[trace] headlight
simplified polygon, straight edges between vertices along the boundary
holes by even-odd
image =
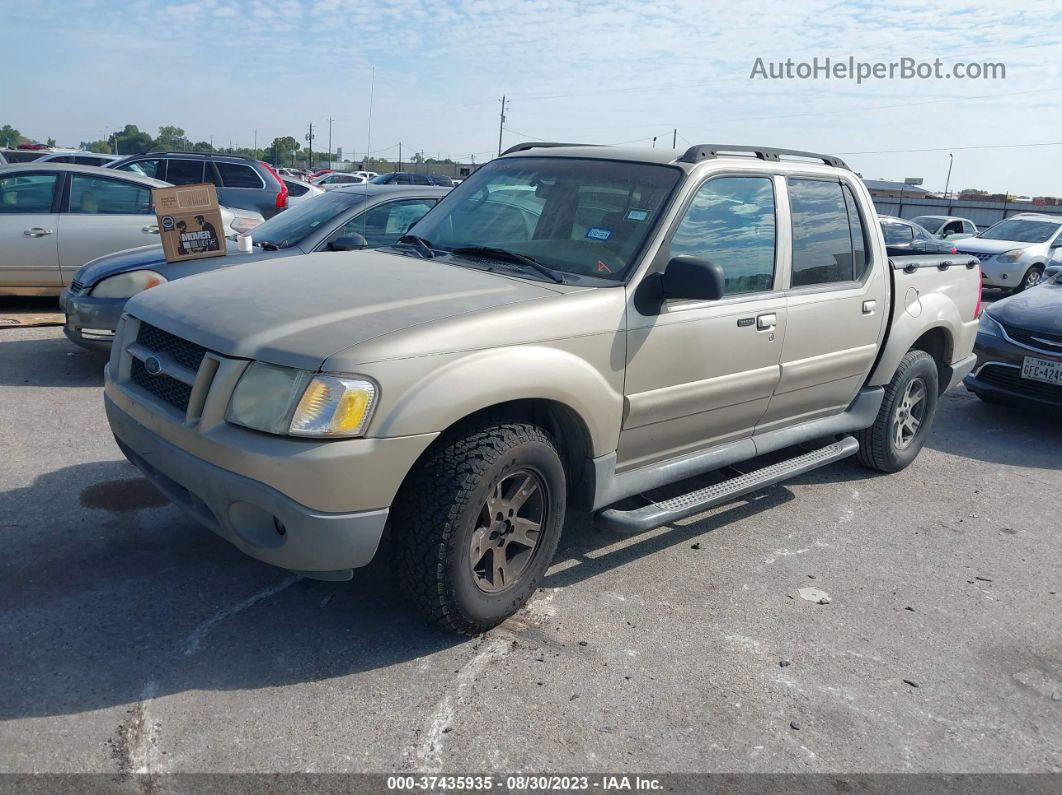
[[[92,297],[103,298],[128,298],[143,291],[167,282],[166,278],[160,274],[149,270],[139,270],[119,274],[104,279],[95,286],[90,293]]]
[[[981,314],[978,331],[979,334],[1001,338],[1003,335],[1002,326],[996,321],[986,311]]]
[[[377,399],[377,388],[372,382],[362,379],[317,374],[307,386],[291,420],[289,432],[293,435],[304,436],[359,436],[364,432]]]
[[[258,362],[254,362],[243,373],[232,395],[226,414],[226,420],[235,424],[275,434],[285,434],[288,430],[292,412],[312,374],[305,371]]]
[[[238,234],[245,235],[259,225],[262,222],[256,218],[240,216],[236,216],[230,223],[230,228]]]
[[[226,414],[229,422],[269,433],[316,437],[352,437],[361,435],[366,428],[377,399],[378,391],[375,384],[365,379],[318,374],[259,362],[250,365],[241,377],[232,396]]]
[[[1024,252],[1024,249],[1019,248],[1006,251],[996,256],[997,262],[1008,264],[1012,264],[1018,261]]]

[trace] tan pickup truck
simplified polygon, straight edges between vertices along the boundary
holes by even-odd
[[[385,536],[400,580],[431,619],[458,632],[476,633],[499,623],[526,601],[552,561],[568,506],[594,512],[597,523],[616,532],[640,533],[849,455],[878,470],[899,471],[916,457],[930,429],[939,395],[969,373],[980,308],[980,275],[976,258],[954,255],[888,258],[871,199],[859,178],[834,157],[787,150],[699,145],[684,152],[539,143],[516,146],[466,179],[392,248],[239,265],[159,287],[131,299],[117,333],[106,376],[105,407],[119,445],[133,463],[196,519],[253,557],[319,579],[345,579],[372,559]],[[671,498],[652,500],[654,489],[769,454],[772,461],[742,466],[748,472]]]

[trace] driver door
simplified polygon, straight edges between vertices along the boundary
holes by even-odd
[[[657,259],[659,265],[678,255],[693,255],[723,266],[727,289],[719,301],[667,301],[657,315],[645,316],[629,303],[624,421],[619,442],[617,469],[625,470],[692,452],[705,447],[750,436],[766,410],[780,377],[780,358],[786,323],[786,297],[781,293],[778,230],[786,227],[777,222],[775,177],[760,173],[712,176],[693,195]]]

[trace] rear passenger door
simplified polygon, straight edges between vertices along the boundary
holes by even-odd
[[[780,381],[756,432],[760,432],[843,411],[851,402],[871,371],[883,335],[888,286],[886,263],[873,261],[873,248],[870,244],[874,218],[865,216],[855,198],[857,189],[850,182],[807,176],[790,176],[785,179],[791,230],[791,250],[787,265],[787,324],[782,348]]]
[[[64,283],[69,284],[78,268],[90,260],[103,255],[138,246],[159,243],[158,229],[152,204],[150,187],[118,178],[104,177],[76,172],[71,174],[68,193],[59,218],[59,262]]]

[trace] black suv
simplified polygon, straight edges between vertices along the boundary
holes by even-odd
[[[453,180],[447,176],[428,174],[417,174],[409,172],[392,172],[378,175],[370,181],[375,184],[431,185],[446,187],[454,187]]]
[[[213,183],[217,188],[219,201],[222,206],[258,211],[267,219],[287,207],[288,189],[276,172],[266,163],[242,156],[185,152],[148,152],[129,156],[111,163],[107,167],[136,173],[177,184]]]

